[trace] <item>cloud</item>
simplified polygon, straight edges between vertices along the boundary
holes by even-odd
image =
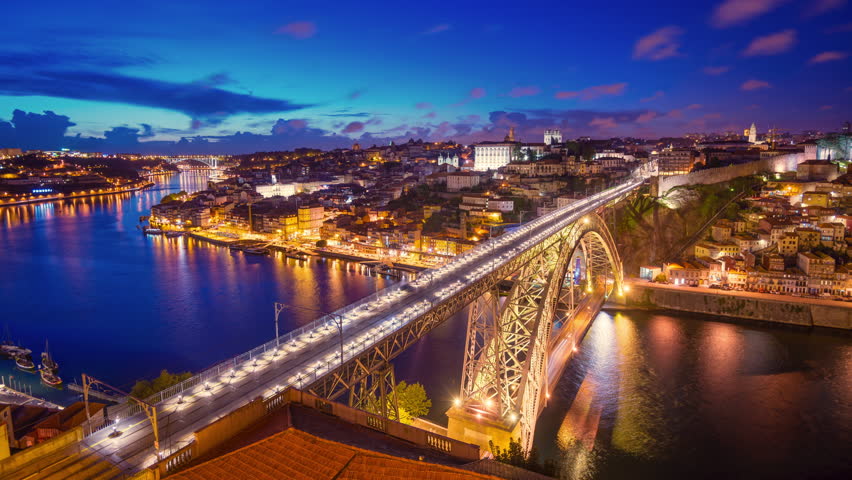
[[[721,75],[731,70],[729,66],[709,66],[703,68],[703,72],[708,75],[715,76]]]
[[[150,57],[138,56],[131,56],[119,53],[101,52],[94,53],[90,52],[65,50],[61,51],[48,51],[34,50],[32,51],[12,51],[0,52],[0,66],[11,69],[56,68],[78,68],[82,66],[101,69],[106,68],[137,67],[150,66],[156,62]]]
[[[808,61],[809,64],[816,64],[834,61],[842,60],[848,57],[848,53],[839,51],[828,51],[817,54]]]
[[[809,17],[816,16],[841,8],[846,4],[846,0],[810,0],[805,10],[805,15]]]
[[[350,133],[354,133],[358,132],[363,131],[365,124],[362,122],[354,121],[356,122],[351,122],[343,129],[342,133],[346,134]]]
[[[515,87],[507,94],[509,97],[516,98],[538,95],[541,91],[538,86],[525,86],[521,87]]]
[[[557,100],[577,98],[585,101],[594,99],[609,95],[622,95],[624,92],[628,84],[624,82],[611,84],[593,86],[577,91],[563,91],[557,92],[554,96]]]
[[[421,33],[424,35],[431,35],[447,31],[451,29],[451,25],[444,23],[433,26]]]
[[[27,71],[14,69],[7,71],[0,68],[0,95],[17,96],[43,96],[126,104],[158,108],[180,112],[209,124],[217,124],[230,115],[245,113],[272,113],[296,110],[307,106],[283,100],[257,97],[196,83],[180,83],[137,77],[115,73],[80,70],[41,70]]]
[[[364,89],[360,89],[352,92],[348,95],[348,99],[350,100],[354,100],[359,98],[367,91]]]
[[[783,31],[768,35],[755,38],[741,55],[746,57],[768,55],[774,55],[786,52],[796,43],[796,31],[792,29],[788,29]]]
[[[657,117],[657,113],[653,111],[649,111],[640,115],[636,120],[637,123],[643,124],[649,122],[655,118]]]
[[[420,102],[415,105],[416,110],[417,109],[430,109],[433,107],[431,103],[427,102]]]
[[[656,91],[653,95],[640,99],[640,102],[646,103],[649,102],[656,100],[665,96],[665,93],[662,91]]]
[[[475,99],[479,99],[486,96],[486,90],[481,87],[476,87],[471,90],[466,98],[452,105],[455,107],[464,105]]]
[[[765,88],[770,88],[771,84],[765,81],[753,79],[750,79],[742,84],[740,88],[745,91],[752,91]]]
[[[685,110],[695,110],[703,108],[703,105],[699,104],[691,104],[686,107],[685,106]]]
[[[603,118],[601,117],[597,117],[590,121],[588,125],[595,128],[602,129],[611,129],[617,127],[617,123],[613,117],[607,117]]]
[[[429,118],[427,119],[435,118],[436,116],[436,112],[432,111],[434,112],[430,112],[424,115],[423,114],[423,118]]]
[[[767,13],[781,5],[786,0],[726,0],[718,5],[714,11],[710,21],[711,25],[717,28],[725,28],[741,24]]]
[[[298,21],[289,23],[278,28],[274,33],[281,35],[287,35],[296,39],[307,39],[315,36],[317,32],[317,28],[315,22],[305,21]]]
[[[680,45],[679,38],[685,31],[678,26],[665,26],[639,39],[634,46],[633,58],[637,60],[643,59],[655,61],[682,55],[678,51]]]
[[[825,111],[833,109],[833,106],[831,105],[824,105],[820,107],[821,112],[822,111]]]

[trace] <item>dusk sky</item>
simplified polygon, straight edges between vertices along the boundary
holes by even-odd
[[[791,131],[810,129],[835,130],[852,117],[852,8],[846,0],[717,0],[710,2],[535,2],[408,2],[159,1],[135,2],[65,1],[7,2],[0,51],[0,147],[53,149],[63,147],[110,152],[207,152],[238,153],[306,147],[330,148],[417,138],[466,142],[501,139],[511,124],[523,141],[540,141],[543,128],[560,127],[565,137],[658,136],[745,129],[754,120],[761,131],[772,126]]]

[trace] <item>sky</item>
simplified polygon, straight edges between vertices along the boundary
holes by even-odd
[[[415,139],[472,142],[501,139],[512,125],[521,140],[541,142],[544,128],[559,128],[565,138],[629,136],[651,138],[695,132],[741,131],[755,121],[760,132],[772,127],[788,131],[837,130],[852,117],[852,11],[849,0],[766,0],[555,2],[398,2],[323,2],[248,0],[198,0],[130,2],[92,0],[15,2],[4,6],[5,25],[0,34],[0,148],[51,149],[66,148],[113,153],[245,153],[311,147],[326,149]]]

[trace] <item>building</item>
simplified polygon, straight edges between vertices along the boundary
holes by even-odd
[[[479,171],[496,170],[499,168],[507,165],[516,159],[516,151],[519,147],[519,144],[515,142],[482,142],[474,145],[474,170]]]
[[[556,129],[546,129],[544,132],[544,144],[549,145],[558,144],[562,144],[562,136],[560,130]]]
[[[835,265],[835,260],[831,257],[823,253],[799,252],[797,259],[797,265],[808,277],[829,277],[834,275]]]
[[[447,175],[447,190],[451,192],[457,192],[463,189],[470,189],[480,184],[481,178],[479,174],[471,172],[455,172]]]
[[[259,185],[255,187],[255,190],[265,198],[276,197],[274,196],[289,197],[294,195],[297,193],[295,184],[289,183],[283,184],[277,183],[270,185]]]
[[[750,128],[748,129],[744,132],[745,134],[748,138],[748,142],[752,144],[756,144],[757,142],[757,131],[755,123],[752,123]]]
[[[696,152],[690,149],[667,149],[660,152],[651,154],[651,161],[656,160],[659,175],[676,175],[685,174],[691,172],[694,166],[696,156]]]
[[[460,165],[460,161],[458,155],[456,154],[451,157],[448,153],[445,158],[441,152],[437,160],[437,166],[445,165],[445,164],[458,169]]]
[[[324,207],[320,206],[303,206],[298,208],[298,228],[303,235],[318,235],[324,220]]]
[[[828,160],[813,160],[807,160],[797,165],[797,180],[804,181],[834,181],[839,175],[838,165]]]

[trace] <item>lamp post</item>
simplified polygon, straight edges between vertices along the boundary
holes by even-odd
[[[343,316],[336,313],[329,313],[316,309],[294,305],[284,304],[286,303],[275,302],[275,309],[276,315],[275,319],[276,333],[276,349],[278,344],[278,316],[282,310],[289,308],[292,309],[299,309],[323,314],[324,315],[329,315],[333,318],[335,326],[337,327],[339,334],[339,352],[341,365],[343,364],[344,358],[344,350],[343,343],[344,345],[343,332]]]

